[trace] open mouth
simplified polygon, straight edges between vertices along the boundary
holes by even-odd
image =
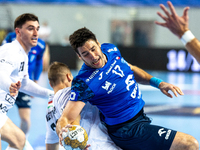
[[[92,63],[95,65],[98,65],[100,61],[100,56],[99,59]]]
[[[31,38],[31,40],[36,41],[37,41],[37,38]]]

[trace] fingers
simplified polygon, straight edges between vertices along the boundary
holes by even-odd
[[[167,3],[169,7],[170,11],[172,15],[172,16],[176,16],[177,14],[173,5],[169,0]]]
[[[175,96],[178,97],[178,93],[180,95],[184,95],[184,94],[180,88],[171,84],[164,82],[163,81],[160,87],[161,91],[167,96],[171,98],[173,98],[173,96],[168,92],[171,91],[172,91]]]
[[[21,82],[19,80],[16,84],[16,85],[18,88],[18,90],[21,86]]]
[[[176,93],[177,92],[179,95],[184,95],[184,94],[180,88],[175,86],[174,88]]]
[[[92,145],[89,144],[88,143],[84,149],[85,150],[89,150],[89,147]]]
[[[11,83],[10,87],[9,88],[10,95],[14,97],[15,96],[18,94],[18,91],[21,86],[21,82],[19,81],[16,83]]]
[[[60,133],[59,134],[59,142],[62,146],[62,139],[63,141],[62,133],[64,132],[68,132],[68,128],[71,128],[73,126],[69,124],[67,125],[61,129]]]
[[[186,18],[188,17],[188,12],[190,8],[189,7],[185,7],[183,13],[183,17]]]

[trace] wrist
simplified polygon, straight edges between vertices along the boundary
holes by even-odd
[[[187,30],[182,36],[180,39],[184,46],[189,42],[191,42],[195,37],[190,30]]]
[[[160,83],[164,81],[160,79],[155,77],[152,77],[150,80],[150,85],[154,87],[159,88]]]

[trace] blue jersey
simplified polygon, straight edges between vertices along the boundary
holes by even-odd
[[[92,105],[96,105],[99,109],[101,113],[101,119],[109,125],[113,125],[117,124],[122,123],[131,119],[143,108],[144,104],[137,82],[135,81],[133,72],[126,61],[122,57],[119,50],[112,44],[102,44],[101,46],[102,52],[107,56],[107,62],[104,67],[97,69],[91,68],[84,64],[78,74],[74,79],[72,83],[72,90],[70,98],[71,101],[81,101],[85,102],[89,101]]]
[[[42,73],[43,65],[43,60],[42,60],[44,52],[46,47],[46,43],[43,40],[39,39],[38,38],[38,42],[37,46],[31,48],[31,49],[28,55],[29,60],[28,63],[28,68],[29,78],[32,80],[38,80],[41,73]],[[3,41],[2,44],[9,43],[15,40],[16,38],[16,33],[14,32],[10,32]]]

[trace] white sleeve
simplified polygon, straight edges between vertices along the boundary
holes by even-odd
[[[0,72],[0,89],[1,89],[9,93],[9,88],[12,82],[11,78],[10,77],[11,73],[13,69],[13,66],[10,64],[5,62],[5,60],[1,59],[0,62],[0,69],[1,67]]]
[[[31,80],[27,78],[26,78],[22,80],[22,85],[20,89],[18,90],[20,91],[27,94],[31,96],[44,98],[48,98],[49,96],[54,94],[54,92],[53,91],[43,87],[39,86],[38,84]]]

